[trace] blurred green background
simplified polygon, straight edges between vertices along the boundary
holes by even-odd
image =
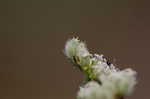
[[[130,67],[134,69],[138,72],[138,80],[139,84],[135,92],[129,97],[126,99],[149,99],[150,97],[149,91],[150,85],[149,86],[150,80],[149,76],[150,64],[149,58],[150,56],[150,12],[149,1],[143,0],[0,0],[0,99],[76,99],[76,94],[78,90],[79,86],[83,79],[83,75],[71,65],[63,54],[64,45],[67,39],[75,36],[79,36],[79,38],[86,41],[91,52],[94,53],[104,54],[108,59],[122,69],[125,68]]]

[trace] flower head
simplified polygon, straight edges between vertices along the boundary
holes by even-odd
[[[101,80],[105,87],[106,84],[112,84],[110,85],[114,86],[116,94],[122,95],[123,96],[128,95],[132,93],[137,82],[136,79],[136,72],[131,69],[127,69],[120,71],[116,72],[112,72],[107,76],[103,77]]]
[[[86,84],[83,86],[81,86],[77,96],[78,99],[118,99],[121,97],[123,97],[132,93],[137,82],[136,79],[136,72],[131,69],[120,70],[117,68],[112,64],[108,63],[108,62],[103,56],[103,55],[94,54],[90,54],[87,48],[85,43],[79,40],[77,39],[79,38],[74,38],[67,41],[65,47],[65,55],[75,64],[83,71],[88,79]]]
[[[115,99],[111,97],[113,97],[113,91],[112,93],[110,89],[106,88],[105,87],[100,85],[96,82],[95,81],[91,81],[89,82],[85,85],[86,86],[80,87],[80,89],[77,95],[77,99]]]

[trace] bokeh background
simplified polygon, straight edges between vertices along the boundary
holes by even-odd
[[[135,92],[130,96],[125,99],[149,99],[150,97],[149,91],[150,85],[150,48],[150,9],[148,0],[0,0],[0,99],[76,99],[76,93],[83,79],[83,75],[71,65],[63,54],[63,50],[66,40],[74,36],[78,36],[88,44],[88,47],[92,53],[104,54],[108,59],[122,69],[125,68],[130,67],[134,69],[138,72],[138,85]]]

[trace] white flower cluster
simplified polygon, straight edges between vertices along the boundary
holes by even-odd
[[[74,56],[79,56],[84,57],[89,55],[89,53],[87,49],[85,44],[76,38],[74,38],[72,39],[67,41],[65,48],[65,53],[68,58],[72,58]]]
[[[77,96],[78,99],[120,99],[125,96],[131,94],[137,82],[136,79],[136,72],[131,69],[127,69],[123,70],[122,71],[117,68],[115,68],[115,66],[107,61],[103,56],[104,55],[93,54],[95,55],[90,54],[86,47],[85,43],[84,43],[76,38],[75,38],[68,40],[65,46],[65,55],[75,64],[83,71],[88,78],[88,79],[87,83],[83,86],[81,86]]]
[[[113,98],[114,96],[112,93],[112,89],[110,89],[106,87],[99,85],[100,84],[95,81],[91,81],[89,82],[88,83],[83,86],[85,87],[80,87],[80,89],[77,96],[78,99],[115,99]]]

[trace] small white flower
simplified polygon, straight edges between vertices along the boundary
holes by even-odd
[[[92,95],[93,91],[94,91],[99,88],[100,88],[100,86],[97,82],[93,81],[88,82],[86,85],[85,84],[82,88],[81,86],[77,96],[78,98],[79,99],[91,99],[89,98],[93,99],[90,97],[94,97]]]
[[[99,85],[98,83],[94,81],[91,81],[87,83],[84,87],[80,87],[80,89],[77,96],[77,99],[113,99],[113,95],[110,89],[104,88],[104,87]]]
[[[99,76],[104,73],[106,68],[107,68],[107,65],[100,61],[97,63],[97,64],[92,66],[92,70],[93,69],[96,76]]]
[[[90,55],[90,54],[86,46],[83,42],[80,42],[76,49],[76,56],[82,57],[86,57],[86,56]]]
[[[135,75],[136,77],[136,72],[130,69],[126,69],[126,70],[116,72],[112,72],[107,76],[104,75],[102,76],[101,77],[102,84],[104,84],[104,86],[110,85],[108,86],[113,86],[113,89],[115,89],[115,93],[123,96],[131,94],[137,82],[136,83],[136,79]]]
[[[73,56],[84,57],[89,55],[89,53],[87,49],[85,44],[77,39],[78,38],[74,38],[72,39],[67,41],[65,47],[65,53],[67,57],[72,58]]]
[[[78,65],[82,65],[82,63],[89,62],[90,60],[89,59],[87,60],[88,59],[84,57],[90,56],[90,53],[89,53],[85,44],[76,38],[74,38],[72,39],[67,41],[66,43],[64,52],[66,56],[72,60],[75,58],[77,59],[78,63]]]
[[[67,41],[65,45],[65,50],[64,51],[65,55],[69,58],[71,58],[76,55],[76,51],[77,47],[79,44],[79,40],[77,38],[73,38],[73,39]]]
[[[106,75],[106,76],[110,74],[112,72],[117,72],[118,71],[114,66],[112,63],[110,66],[105,62],[101,61],[98,61],[97,64],[92,66],[92,68],[94,72],[94,73],[101,82],[100,76],[102,75]]]

